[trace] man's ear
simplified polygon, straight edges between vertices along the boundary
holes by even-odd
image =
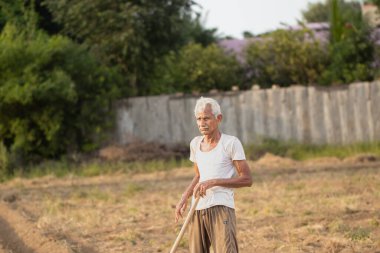
[[[223,117],[222,114],[220,114],[217,116],[217,120],[220,122],[221,122]]]

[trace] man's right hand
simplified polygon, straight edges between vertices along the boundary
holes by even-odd
[[[176,224],[181,216],[181,218],[184,216],[182,216],[185,211],[187,207],[188,199],[183,197],[182,197],[179,203],[177,204],[175,212],[175,222]]]

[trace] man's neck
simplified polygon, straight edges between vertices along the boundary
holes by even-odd
[[[206,143],[211,144],[216,143],[220,140],[221,136],[221,134],[219,130],[216,130],[216,131],[212,133],[209,135],[204,135],[204,137],[203,142]]]

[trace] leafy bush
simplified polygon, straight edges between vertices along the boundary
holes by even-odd
[[[257,83],[264,87],[269,87],[273,84],[277,84],[281,86],[288,86],[292,84],[316,84],[323,70],[327,60],[327,51],[324,47],[313,35],[311,31],[304,29],[295,31],[278,30],[264,37],[260,41],[257,40],[248,45],[245,52],[247,71],[250,74],[250,83]]]
[[[335,84],[345,84],[357,81],[365,81],[372,80],[374,76],[374,69],[376,69],[378,63],[373,64],[375,59],[374,44],[370,37],[371,32],[369,28],[368,21],[363,17],[360,3],[356,1],[333,0],[329,0],[324,3],[313,4],[309,5],[310,10],[303,13],[306,20],[313,21],[313,16],[317,16],[322,17],[322,12],[325,13],[324,21],[329,21],[330,27],[329,62],[320,79],[320,84],[328,85]]]
[[[0,183],[9,173],[9,154],[5,146],[1,141],[0,143]]]
[[[30,32],[23,32],[11,25],[7,25],[3,30],[0,36],[0,138],[10,150],[24,158],[41,157],[56,157],[64,153],[95,148],[97,143],[102,139],[101,133],[109,124],[109,110],[111,99],[115,97],[117,91],[119,76],[116,71],[102,66],[82,47],[61,36],[50,37],[38,31]]]
[[[204,47],[198,44],[190,44],[180,49],[178,53],[172,52],[162,59],[156,64],[156,68],[150,79],[150,93],[154,94],[165,93],[170,93],[178,91],[188,92],[195,91],[205,92],[211,89],[228,90],[233,86],[241,83],[241,68],[234,55],[228,55],[220,48],[214,44]]]
[[[329,53],[329,63],[326,69],[321,75],[320,83],[325,85],[338,84],[346,84],[358,81],[368,81],[373,80],[374,74],[373,65],[375,61],[375,51],[374,44],[371,38],[371,31],[368,22],[363,18],[359,3],[352,3],[346,7],[338,0],[331,0],[330,36]]]
[[[374,70],[371,65],[374,63],[374,48],[372,44],[370,44],[366,38],[359,36],[351,36],[351,37],[330,45],[330,62],[325,70],[322,74],[319,83],[323,85],[340,84],[347,84],[359,81],[369,81],[374,79]]]
[[[65,34],[76,41],[81,41],[90,47],[93,53],[112,66],[118,65],[123,71],[123,76],[128,86],[140,95],[147,94],[146,79],[151,70],[156,59],[161,57],[172,50],[177,50],[191,40],[207,44],[216,39],[215,31],[203,28],[197,19],[193,18],[192,6],[196,4],[193,0],[166,0],[162,1],[118,0],[80,0],[76,1],[60,0],[44,0],[43,2],[52,15],[53,21],[62,26],[61,34]],[[125,96],[131,94],[123,90]]]
[[[374,50],[374,62],[372,66],[374,70],[374,77],[375,79],[379,79],[380,75],[380,47],[379,45],[375,45]]]
[[[308,3],[307,8],[307,9],[302,11],[302,15],[304,20],[309,23],[326,22],[328,22],[329,18],[329,3],[330,2],[326,1],[324,2]]]
[[[348,145],[327,145],[304,144],[291,142],[287,142],[271,139],[264,139],[253,145],[249,145],[245,147],[246,153],[249,159],[256,160],[258,159],[268,152],[278,156],[287,157],[297,160],[304,160],[322,157],[336,157],[342,159],[347,157],[366,154],[369,157],[380,157],[380,142],[368,143],[359,143]]]

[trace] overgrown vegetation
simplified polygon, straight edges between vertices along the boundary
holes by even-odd
[[[266,153],[271,153],[279,156],[291,158],[297,160],[304,160],[323,157],[336,157],[341,159],[352,156],[362,154],[370,154],[380,156],[380,143],[363,143],[347,145],[319,145],[303,144],[287,142],[282,142],[277,140],[269,139],[264,139],[261,144],[255,145],[250,145],[246,147],[247,158],[248,157],[253,160],[257,160]]]
[[[216,40],[216,29],[205,29],[200,23],[200,18],[193,18],[192,7],[195,3],[190,0],[174,0],[170,1],[164,0],[157,1],[121,0],[83,0],[79,1],[59,0],[43,0],[41,1],[52,14],[52,20],[64,27],[60,33],[89,46],[90,50],[102,60],[112,66],[118,65],[125,76],[125,85],[133,89],[134,94],[149,94],[150,87],[148,86],[149,74],[154,67],[157,61],[173,50],[176,51],[189,42],[198,42],[206,45]],[[123,92],[123,96],[129,96],[131,92]]]
[[[325,67],[328,62],[328,56],[325,45],[315,38],[313,32],[305,28],[305,29],[297,31],[292,31],[278,30],[260,39],[262,40],[252,42],[246,49],[246,71],[249,75],[250,83],[255,83],[259,84],[263,87],[269,87],[273,84],[277,84],[281,86],[288,86],[294,84],[317,84],[322,73],[325,69]]]
[[[375,46],[371,39],[371,29],[362,14],[360,4],[358,3],[344,4],[344,1],[336,0],[329,1],[330,9],[330,32],[329,55],[329,62],[319,81],[320,84],[328,85],[335,84],[345,84],[357,81],[366,81],[373,80],[374,76],[374,70],[371,66],[375,60]]]
[[[7,25],[0,35],[0,139],[12,154],[18,157],[21,162],[27,160],[32,161],[41,158],[56,158],[65,153],[93,150],[103,139],[112,117],[110,109],[111,103],[117,96],[117,89],[120,76],[115,69],[108,68],[98,62],[84,47],[72,42],[67,38],[60,36],[49,36],[39,31],[22,32],[15,26]]]
[[[193,91],[206,92],[212,89],[225,90],[229,90],[232,84],[237,84],[241,83],[241,76],[242,70],[234,55],[226,54],[221,48],[214,44],[205,47],[200,44],[190,44],[180,49],[177,53],[173,51],[156,64],[155,70],[151,78],[150,93],[153,94],[172,93],[178,90],[189,93]]]
[[[175,168],[191,166],[191,162],[188,159],[184,158],[179,160],[174,159],[168,160],[162,160],[140,161],[133,162],[113,161],[113,162],[94,159],[86,162],[80,162],[80,163],[64,160],[65,159],[59,161],[55,160],[46,161],[35,165],[31,165],[24,167],[20,167],[14,170],[12,175],[8,175],[1,180],[5,180],[14,177],[21,177],[30,178],[39,177],[47,175],[52,175],[58,177],[62,177],[72,175],[83,177],[87,177],[117,173],[145,173],[149,172],[170,170]]]
[[[371,37],[372,29],[362,14],[360,2],[347,2],[343,0],[328,0],[323,3],[309,4],[309,10],[302,12],[306,22],[328,22],[330,29],[329,37],[326,42],[320,35],[318,37],[301,22],[302,30],[278,30],[254,40],[246,49],[246,72],[249,76],[249,83],[256,83],[263,87],[269,87],[274,84],[285,86],[296,84],[307,85],[327,85],[346,84],[358,81],[372,81],[376,76],[378,49]]]
[[[5,146],[1,141],[0,144],[0,181],[1,181],[7,178],[11,173],[9,170],[10,165],[9,162],[9,154]]]
[[[324,43],[305,27],[300,30],[279,30],[258,38],[246,31],[245,36],[255,41],[240,58],[223,51],[216,43],[219,38],[216,29],[204,28],[200,15],[194,12],[193,8],[197,3],[190,0],[161,1],[89,0],[45,0],[17,1],[0,0],[0,113],[1,173],[10,174],[15,169],[47,159],[57,159],[74,152],[86,152],[96,149],[105,137],[106,129],[112,126],[111,102],[120,97],[181,92],[206,92],[211,89],[228,90],[234,85],[244,89],[255,83],[267,88],[274,84],[285,86],[296,84],[317,84],[330,85],[373,80],[379,73],[379,48],[371,39],[371,28],[361,13],[359,3],[340,0],[327,0],[323,3],[312,5],[303,13],[305,21],[328,21],[331,29],[329,41]]]
[[[307,162],[294,169],[269,164],[265,167],[258,166],[253,171],[253,187],[235,189],[235,202],[238,212],[237,226],[239,230],[238,241],[240,252],[378,252],[380,248],[380,215],[380,176],[378,164],[369,167],[363,166],[353,169],[346,167],[335,169],[335,163],[329,163],[328,167],[310,167]],[[56,243],[63,243],[66,247],[75,251],[81,246],[91,247],[98,252],[140,252],[142,248],[148,252],[169,252],[175,238],[178,234],[184,219],[178,224],[174,224],[173,217],[174,208],[181,196],[182,190],[187,187],[193,176],[193,169],[187,168],[168,172],[130,175],[121,173],[93,178],[84,178],[72,177],[64,179],[50,177],[30,180],[18,179],[0,185],[0,196],[14,196],[11,205],[18,205],[15,214],[26,216],[28,223],[32,223],[41,230],[41,234],[56,238]],[[188,252],[188,241],[183,239],[178,252]],[[30,238],[27,233],[20,233],[20,238],[25,241]],[[23,227],[25,217],[16,224]],[[75,237],[75,241],[66,240]]]
[[[9,153],[0,144],[0,181],[8,180],[14,177],[24,177],[28,178],[39,177],[47,175],[53,175],[57,177],[64,177],[69,175],[82,176],[95,176],[107,174],[122,173],[144,173],[149,172],[170,170],[176,168],[193,166],[186,156],[167,159],[150,159],[143,161],[126,161],[120,160],[108,161],[96,158],[80,158],[68,157],[57,160],[48,160],[32,165],[27,165],[15,167],[9,167]],[[380,157],[380,143],[369,143],[355,144],[343,146],[335,145],[319,145],[301,144],[286,142],[282,142],[270,139],[264,139],[261,144],[247,145],[245,148],[247,159],[252,160],[258,160],[267,153],[302,161],[310,159],[328,157],[335,157],[341,159],[357,155],[365,154]]]

